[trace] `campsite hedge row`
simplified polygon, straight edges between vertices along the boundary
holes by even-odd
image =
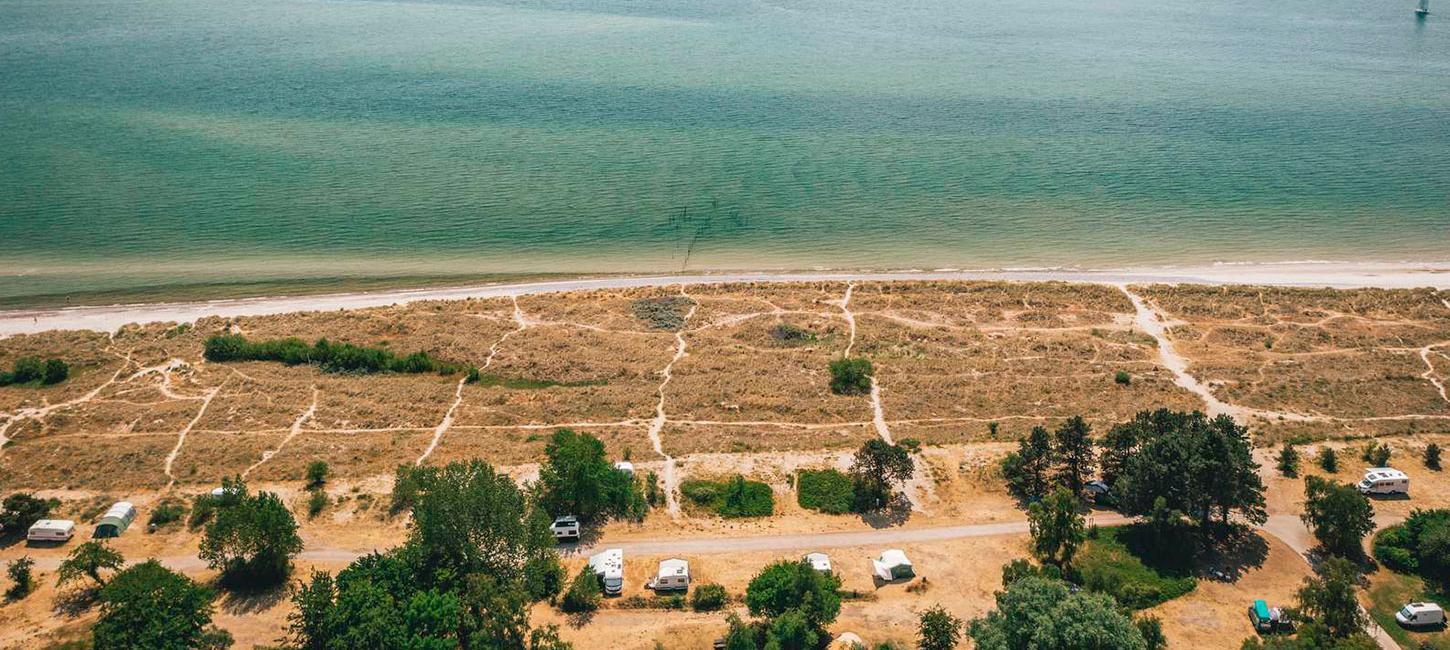
[[[697,505],[707,508],[725,518],[733,518],[767,516],[773,514],[773,494],[770,486],[762,482],[745,480],[742,476],[737,475],[726,481],[693,480],[684,482],[680,487],[681,493],[684,497]]]
[[[436,359],[425,352],[417,352],[400,357],[385,348],[356,346],[348,343],[334,343],[323,338],[310,345],[300,339],[294,337],[255,342],[236,334],[219,334],[206,339],[204,356],[209,361],[218,362],[241,361],[272,361],[292,365],[316,364],[323,372],[364,374],[389,373],[420,374],[425,373],[451,374],[466,371],[465,366]]]
[[[833,469],[823,470],[802,470],[797,477],[797,496],[799,505],[805,508],[819,511],[828,514],[844,514],[851,511],[855,499],[853,484],[849,475]]]

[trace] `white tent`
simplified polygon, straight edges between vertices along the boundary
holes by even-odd
[[[914,569],[904,552],[898,549],[891,549],[883,552],[877,560],[873,561],[874,574],[884,581],[889,582],[902,579],[907,579],[915,576]]]
[[[821,572],[828,572],[832,571],[832,567],[830,559],[828,555],[821,552],[814,552],[804,556],[803,560],[811,565],[814,570]]]
[[[690,580],[688,561],[680,559],[668,559],[660,562],[657,575],[650,582],[648,586],[656,590],[683,590],[688,588]]]
[[[633,476],[635,471],[633,464],[629,461],[619,461],[614,463],[614,468],[619,471],[621,471]]]

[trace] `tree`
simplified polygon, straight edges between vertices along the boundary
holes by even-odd
[[[1441,471],[1441,447],[1436,443],[1433,442],[1428,444],[1424,451],[1423,460],[1425,466],[1429,469],[1436,471]]]
[[[790,611],[799,611],[808,623],[819,630],[834,621],[839,613],[841,602],[839,593],[840,579],[833,573],[816,571],[808,562],[780,560],[762,569],[748,584],[745,602],[752,615],[770,618],[777,618]]]
[[[69,367],[67,363],[60,359],[52,358],[46,360],[43,371],[42,383],[48,385],[56,384],[66,380],[69,376]]]
[[[12,583],[10,588],[5,593],[6,599],[12,601],[22,599],[34,590],[34,580],[32,574],[32,570],[34,563],[29,557],[21,557],[11,561],[7,568],[7,576]]]
[[[273,493],[263,492],[254,496],[244,497],[236,505],[220,509],[207,527],[200,545],[199,557],[221,573],[221,581],[228,586],[248,588],[272,585],[284,580],[290,571],[292,557],[302,550],[303,542],[297,531],[298,525],[279,497]]]
[[[309,463],[306,468],[306,475],[307,487],[310,489],[316,489],[321,487],[326,481],[330,471],[328,464],[322,460],[316,460]]]
[[[758,650],[755,634],[751,627],[746,625],[736,613],[732,612],[726,616],[728,628],[725,638],[725,650]]]
[[[1347,638],[1360,633],[1366,625],[1367,620],[1356,598],[1355,593],[1358,575],[1355,566],[1349,561],[1339,557],[1332,557],[1319,564],[1318,575],[1307,578],[1298,592],[1299,608],[1305,616],[1324,626],[1330,636],[1336,638]]]
[[[915,469],[914,462],[905,448],[899,445],[893,445],[873,437],[861,446],[855,456],[851,470],[858,511],[869,511],[879,509],[889,503],[893,494],[893,484],[901,483],[910,478]]]
[[[1081,492],[1083,484],[1091,474],[1095,460],[1094,446],[1090,434],[1090,428],[1081,416],[1073,416],[1054,431],[1054,452],[1060,467],[1057,473],[1057,480],[1075,496]]]
[[[1145,515],[1162,496],[1167,507],[1185,513],[1205,528],[1216,520],[1226,528],[1235,514],[1251,524],[1262,524],[1266,519],[1263,481],[1259,478],[1246,431],[1226,415],[1210,419],[1198,412],[1186,413],[1161,410],[1148,413],[1139,413],[1129,425],[1134,429],[1135,443],[1114,486],[1125,515]]]
[[[813,650],[818,647],[822,636],[822,630],[812,625],[806,616],[799,610],[789,610],[774,618],[767,631],[765,650]]]
[[[1321,448],[1318,457],[1318,463],[1322,470],[1332,474],[1338,472],[1337,454],[1334,449],[1326,446]]]
[[[1147,437],[1146,433],[1140,436],[1140,430],[1150,426],[1147,413],[1139,413],[1136,419],[1114,425],[1098,442],[1100,448],[1099,462],[1102,480],[1109,485],[1113,485],[1122,474],[1129,459],[1136,450],[1139,439]]]
[[[1031,505],[1028,512],[1033,551],[1042,561],[1064,566],[1069,566],[1077,550],[1086,539],[1085,519],[1077,510],[1078,502],[1076,497],[1065,488],[1059,488],[1040,502]]]
[[[1277,467],[1279,471],[1283,476],[1292,478],[1297,476],[1299,461],[1299,456],[1292,444],[1285,443],[1278,457],[1278,463]]]
[[[1345,557],[1359,557],[1362,553],[1362,539],[1376,528],[1373,519],[1374,510],[1367,498],[1351,485],[1335,483],[1316,476],[1309,476],[1305,482],[1306,505],[1301,519],[1328,552]]]
[[[1158,616],[1146,615],[1133,620],[1144,640],[1147,650],[1161,650],[1167,647],[1167,640],[1162,628],[1162,621]]]
[[[167,569],[153,559],[118,572],[99,593],[100,615],[93,629],[93,647],[97,650],[188,650],[199,647],[213,612],[211,591],[180,574]]]
[[[1139,629],[1108,595],[1086,592],[1070,593],[1064,582],[1030,575],[1020,579],[996,594],[996,609],[970,623],[969,632],[977,650],[1015,650],[1023,648],[1043,650],[1146,650],[1146,643]]]
[[[24,533],[36,522],[44,518],[59,504],[58,500],[50,499],[40,499],[28,493],[14,493],[5,498],[0,509],[0,533],[6,536],[19,535]]]
[[[59,567],[57,584],[61,585],[86,576],[98,587],[104,587],[105,581],[101,574],[102,570],[119,571],[124,565],[124,559],[121,553],[113,549],[100,540],[92,540],[79,545]]]
[[[829,364],[829,369],[831,376],[830,388],[833,393],[839,395],[864,395],[870,393],[872,385],[872,377],[874,369],[870,360],[861,357],[851,358],[844,357],[831,360]]]
[[[294,611],[288,614],[288,639],[295,650],[327,650],[329,639],[331,635],[330,624],[334,609],[335,590],[332,576],[324,570],[313,571],[310,582],[300,583],[292,598],[295,607]]]
[[[575,515],[587,521],[602,517],[627,515],[632,493],[639,491],[629,474],[617,469],[607,460],[603,443],[593,436],[565,428],[556,430],[545,449],[546,459],[540,470],[540,476],[537,486],[539,502],[548,513],[555,516]]]
[[[942,607],[936,606],[925,611],[919,616],[918,645],[919,650],[950,650],[956,647],[960,642],[962,633],[963,621],[953,616]]]
[[[599,605],[601,597],[601,591],[598,577],[587,564],[580,570],[571,583],[561,602],[561,610],[570,613],[586,613],[595,611]]]
[[[1048,492],[1049,470],[1055,463],[1050,435],[1045,428],[1039,426],[1033,428],[1028,436],[1018,440],[1018,450],[1004,458],[1002,468],[1010,492],[1016,497],[1025,501],[1033,501],[1039,499]]]
[[[714,611],[723,608],[728,600],[728,595],[724,587],[717,583],[706,583],[695,588],[691,596],[690,603],[691,609],[698,611]]]

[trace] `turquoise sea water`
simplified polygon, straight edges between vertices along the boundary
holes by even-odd
[[[762,269],[1161,265],[1230,261],[1450,259],[1450,2],[1417,23],[1410,0],[890,0],[525,0],[498,2],[0,0],[0,298],[177,284],[497,273]]]

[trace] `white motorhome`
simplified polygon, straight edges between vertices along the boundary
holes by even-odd
[[[607,595],[617,595],[621,593],[623,584],[623,549],[608,549],[589,557],[588,566],[600,579],[603,592]]]
[[[27,530],[27,540],[34,542],[64,542],[69,540],[73,537],[75,529],[75,522],[71,520],[52,520],[44,519],[38,521]]]
[[[1406,474],[1396,469],[1381,467],[1367,470],[1362,481],[1355,485],[1362,494],[1408,494],[1409,480]]]
[[[1407,627],[1429,627],[1442,625],[1445,621],[1445,614],[1443,608],[1438,604],[1430,602],[1413,602],[1407,604],[1395,614],[1396,621],[1401,625]]]
[[[680,590],[687,590],[690,582],[689,566],[687,561],[680,559],[668,559],[660,562],[657,575],[648,582],[648,587],[657,591]]]

